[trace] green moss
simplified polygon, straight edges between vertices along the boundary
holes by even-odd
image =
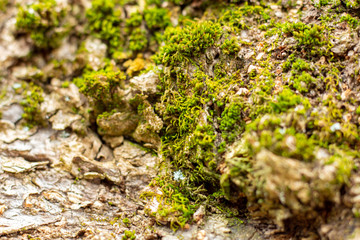
[[[197,205],[191,201],[185,186],[181,182],[177,182],[171,179],[162,177],[157,177],[153,179],[149,186],[161,189],[160,190],[160,194],[158,191],[150,192],[144,192],[141,196],[141,198],[147,201],[157,201],[159,204],[157,212],[152,212],[148,211],[148,213],[154,217],[158,221],[170,220],[170,226],[174,231],[185,226],[185,224],[192,221]]]
[[[244,125],[243,118],[242,120],[243,115],[242,111],[245,109],[244,104],[239,101],[233,101],[225,108],[221,115],[220,128],[221,131],[223,132],[222,137],[226,140],[230,142],[234,141],[235,139],[240,133],[243,129]]]
[[[192,57],[202,52],[206,49],[214,45],[219,38],[221,34],[221,28],[220,24],[207,21],[202,22],[195,22],[191,23],[183,28],[178,27],[174,28],[167,28],[164,38],[166,44],[160,48],[158,53],[154,57],[154,59],[157,64],[172,65],[183,61],[187,58]]]
[[[136,231],[132,231],[126,230],[124,232],[124,237],[123,235],[122,240],[132,240],[136,239],[135,232]]]
[[[70,82],[68,81],[64,81],[61,85],[62,88],[68,88],[70,84]]]
[[[122,48],[124,42],[122,30],[121,25],[122,21],[121,16],[121,9],[119,5],[119,1],[115,0],[93,0],[91,8],[86,11],[86,15],[88,22],[88,27],[92,34],[93,34],[106,42],[110,48],[109,51],[111,54],[118,51]]]
[[[114,108],[112,111],[108,112],[107,111],[103,112],[97,116],[97,119],[106,119],[113,115],[113,114],[117,112]]]
[[[301,71],[310,70],[310,64],[305,61],[302,59],[298,58],[293,64],[292,66],[293,68],[294,69],[298,71]]]
[[[340,0],[321,0],[316,4],[315,5],[315,6],[320,7],[328,5],[332,5],[334,7],[338,6],[342,3],[341,2]]]
[[[6,9],[9,3],[9,1],[7,0],[0,0],[0,11],[5,12]]]
[[[124,218],[123,220],[122,218],[122,222],[126,225],[124,226],[129,227],[130,224],[130,220],[128,218]]]
[[[80,78],[75,79],[74,82],[79,88],[81,92],[85,95],[89,97],[94,105],[95,109],[99,114],[105,111],[110,111],[117,107],[121,101],[121,97],[118,92],[118,91],[122,86],[125,79],[125,75],[120,71],[110,69],[103,69],[96,71],[87,72]]]
[[[270,18],[270,16],[267,9],[261,6],[255,5],[257,6],[249,5],[246,2],[244,5],[237,8],[231,7],[231,8],[224,11],[220,19],[220,22],[224,25],[231,28],[234,32],[239,32],[239,30],[250,28],[251,25],[253,25],[251,22],[247,23],[246,17],[251,17],[257,21],[257,23],[262,23],[267,22]]]
[[[192,2],[192,0],[168,0],[170,1],[162,0],[146,0],[146,2],[148,5],[155,4],[158,6],[160,6],[162,3],[167,2],[172,3],[176,5],[184,5],[188,4]]]
[[[24,112],[22,116],[22,117],[26,122],[26,123],[29,127],[33,127],[37,125],[41,125],[40,126],[45,124],[45,122],[42,116],[40,108],[40,104],[44,101],[43,94],[43,89],[39,86],[36,85],[32,83],[28,84],[30,85],[23,85],[24,88],[22,93],[23,99],[21,102],[22,107],[23,105]]]
[[[138,28],[134,30],[133,30],[129,38],[129,49],[133,51],[140,51],[144,50],[147,46],[148,42],[146,32],[145,30],[142,30]]]
[[[279,113],[284,112],[291,108],[295,107],[301,104],[304,104],[304,108],[309,108],[310,104],[308,100],[308,99],[302,97],[302,96],[295,94],[292,90],[286,88],[278,94],[275,98],[275,101],[270,102],[270,106],[272,109],[274,113]]]
[[[142,14],[139,12],[135,12],[130,15],[130,16],[126,21],[126,26],[129,27],[139,27],[141,25],[143,18]]]
[[[358,0],[344,0],[344,2],[346,6],[346,7],[354,9],[358,9],[360,6],[360,1]]]
[[[60,11],[53,10],[58,7],[55,0],[39,0],[25,7],[20,6],[16,21],[17,19],[16,26],[19,31],[23,31],[29,33],[36,46],[40,48],[53,48],[58,46],[62,38],[65,34],[64,31],[60,31],[57,29],[61,26],[66,13],[66,9],[60,9]]]
[[[161,154],[166,174],[153,180],[150,186],[155,190],[144,193],[142,197],[148,202],[156,200],[159,204],[158,211],[149,213],[159,222],[170,221],[171,228],[176,229],[191,221],[198,202],[223,201],[224,196],[233,201],[246,197],[249,204],[287,210],[286,199],[274,199],[274,205],[259,175],[273,169],[256,157],[264,151],[286,164],[291,162],[300,166],[321,166],[324,161],[317,158],[319,150],[329,153],[328,164],[336,168],[335,188],[340,188],[349,181],[352,173],[356,152],[351,150],[359,145],[358,123],[353,120],[346,122],[343,117],[353,113],[354,99],[349,107],[341,98],[340,77],[342,68],[329,53],[331,29],[324,24],[316,25],[288,22],[280,23],[270,19],[271,10],[265,7],[266,2],[262,1],[262,6],[243,5],[239,7],[231,4],[224,6],[225,10],[213,9],[205,14],[201,21],[179,21],[178,27],[170,27],[169,11],[158,8],[164,1],[148,0],[143,14],[139,12],[133,13],[125,22],[113,12],[120,11],[120,2],[108,1],[109,7],[99,5],[97,20],[100,26],[91,30],[109,44],[112,39],[119,40],[121,47],[112,46],[116,50],[153,52],[161,41],[165,41],[153,58],[158,67],[161,94],[150,100],[139,94],[129,102],[131,110],[142,116],[150,108],[155,106],[155,112],[163,120],[164,128],[155,132],[161,135]],[[122,99],[119,89],[125,79],[119,71],[107,69],[94,72],[87,72],[75,82],[95,106],[98,118],[107,118],[119,109]],[[243,42],[238,37],[241,30],[257,28],[260,23],[268,36],[278,34],[272,45],[255,40],[251,43]],[[240,44],[248,51],[252,50],[256,53],[253,58],[239,59]],[[104,18],[110,24],[108,28],[101,26]],[[284,39],[291,37],[296,40],[295,44]],[[253,71],[246,71],[245,66],[254,66]],[[258,50],[263,53],[262,58],[257,58]],[[188,3],[177,1],[183,8]],[[314,184],[307,178],[305,184]],[[164,36],[159,36],[166,27]],[[355,21],[343,19],[351,24]],[[282,58],[289,54],[287,60]],[[101,35],[104,29],[108,32]]]
[[[347,14],[345,15],[340,18],[340,22],[347,22],[351,28],[356,29],[360,24],[360,23],[359,19],[353,17],[349,14]]]
[[[227,38],[221,46],[222,51],[226,54],[230,55],[234,55],[239,52],[240,48],[240,47],[236,38],[235,37],[231,37],[233,38],[228,39]]]
[[[304,71],[300,74],[302,75],[293,75],[291,79],[292,79],[293,82],[292,86],[297,90],[300,92],[305,93],[309,91],[309,89],[308,84],[313,83],[316,81],[310,74]]]
[[[317,24],[308,25],[302,22],[286,22],[284,23],[277,23],[272,27],[268,29],[265,35],[268,36],[272,36],[276,34],[280,37],[283,36],[288,37],[292,36],[298,41],[297,47],[306,52],[308,57],[320,55],[320,56],[330,54],[328,49],[332,46],[330,40],[329,42],[328,29],[327,25],[315,25]]]
[[[160,29],[164,29],[171,24],[168,10],[163,8],[149,8],[144,10],[144,18],[148,27],[152,30]]]
[[[356,114],[360,115],[360,107],[359,105],[356,109]]]
[[[333,155],[327,160],[326,164],[334,164],[337,166],[336,179],[336,183],[339,184],[349,184],[349,180],[351,175],[351,173],[355,166],[354,163],[354,156],[352,156],[334,146],[329,147],[333,153],[334,151],[334,155]]]

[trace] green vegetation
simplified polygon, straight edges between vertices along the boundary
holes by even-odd
[[[123,85],[123,81],[125,80],[125,75],[121,71],[110,69],[113,67],[109,67],[96,71],[85,72],[82,77],[74,80],[74,83],[79,87],[80,91],[85,95],[89,97],[94,106],[95,111],[99,114],[106,111],[110,111],[118,107],[121,102],[121,97],[118,91]]]
[[[360,24],[360,23],[359,19],[353,17],[349,14],[347,14],[345,15],[340,18],[340,22],[347,22],[351,28],[356,29]]]
[[[121,16],[121,7],[116,3],[120,2],[117,0],[92,0],[92,7],[86,11],[86,16],[88,21],[89,29],[93,34],[103,40],[108,44],[109,48],[109,52],[112,54],[117,51],[121,51],[122,47],[124,43],[123,34],[121,30],[121,25],[122,21]]]
[[[148,6],[142,12],[138,11],[132,12],[127,18],[123,16],[122,1],[118,0],[94,0],[92,3],[92,7],[87,10],[86,15],[88,22],[88,28],[91,34],[103,40],[109,47],[108,51],[110,56],[121,59],[128,54],[129,50],[133,52],[132,56],[136,56],[136,52],[143,52],[150,47],[149,43],[154,44],[156,49],[157,41],[152,41],[153,38],[157,39],[159,34],[167,27],[171,25],[169,11],[166,9]]]
[[[144,10],[144,18],[147,25],[151,30],[162,29],[164,29],[171,24],[168,10],[167,9],[159,8],[149,8]]]
[[[136,239],[135,232],[136,231],[132,231],[126,230],[124,232],[124,237],[123,235],[122,240],[132,240]]]
[[[308,99],[304,98],[301,96],[296,94],[292,91],[291,90],[287,88],[282,91],[276,96],[275,101],[273,101],[269,103],[274,113],[279,113],[286,112],[287,110],[297,106],[302,105],[306,108],[303,109],[308,109],[310,106]]]
[[[31,38],[34,42],[37,47],[42,48],[53,48],[58,46],[62,38],[65,34],[64,30],[60,30],[60,27],[64,27],[63,25],[63,21],[67,10],[61,7],[60,11],[55,11],[56,4],[56,0],[38,0],[33,3],[24,7],[20,6],[18,14],[16,20],[17,20],[16,25],[17,29],[24,32],[29,33]]]
[[[0,0],[0,11],[5,12],[8,4],[10,2],[7,0]]]
[[[122,222],[126,225],[124,226],[129,227],[130,224],[130,220],[128,218],[124,218],[123,220],[122,218]]]
[[[226,54],[233,55],[239,52],[240,48],[237,42],[237,39],[233,37],[229,39],[227,39],[225,40],[221,47],[222,51]]]
[[[148,39],[147,41],[146,31],[139,29],[135,29],[131,34],[129,38],[129,49],[133,51],[139,51],[143,50],[147,47]]]
[[[156,211],[152,212],[148,209],[150,215],[154,217],[159,222],[169,219],[170,221],[170,226],[173,230],[177,230],[179,228],[183,228],[187,222],[191,221],[195,212],[198,206],[190,201],[188,193],[185,189],[184,183],[180,182],[175,182],[179,180],[167,179],[163,177],[158,177],[153,179],[149,186],[155,188],[159,188],[161,192],[157,191],[153,191],[145,192],[140,197],[151,202],[156,202],[158,206]]]
[[[221,2],[202,1],[194,10],[201,12],[203,6],[208,6],[201,20],[191,19],[191,15],[177,21],[169,21],[178,13],[160,7],[164,0],[147,0],[144,8],[133,8],[130,15],[124,8],[125,2],[118,0],[93,0],[91,8],[86,11],[89,34],[99,38],[108,46],[108,58],[104,68],[97,71],[84,70],[82,76],[73,81],[90,101],[91,107],[90,112],[98,119],[106,123],[115,113],[124,113],[124,118],[134,120],[129,126],[133,132],[123,134],[139,143],[157,150],[158,155],[163,157],[161,165],[162,174],[151,182],[149,191],[142,194],[142,198],[156,206],[155,210],[147,210],[159,223],[169,222],[172,229],[184,228],[201,202],[226,210],[219,204],[227,199],[240,208],[244,202],[262,216],[269,216],[280,225],[287,221],[303,219],[311,223],[317,212],[326,211],[329,204],[339,204],[340,198],[348,189],[360,155],[358,148],[360,143],[359,122],[360,109],[353,85],[358,79],[358,70],[352,74],[342,62],[352,58],[349,47],[341,57],[334,54],[335,34],[339,27],[357,29],[359,25],[358,17],[345,12],[350,8],[356,9],[360,1],[317,1],[315,6],[328,11],[319,21],[309,19],[305,22],[288,20],[281,22],[268,5],[270,1],[260,1],[261,5],[252,5],[241,1]],[[126,85],[131,77],[136,76],[152,62],[156,64],[148,68],[157,72],[160,80],[157,94],[126,93]],[[32,123],[40,121],[39,105],[42,101],[42,88],[30,84],[24,95],[24,119]],[[18,18],[18,27],[23,29],[40,20],[28,13],[29,8],[21,8]],[[50,28],[60,27],[62,18],[57,18],[42,32],[50,34]],[[182,9],[192,1],[168,1]],[[51,14],[50,7],[53,1],[41,1],[42,7]],[[135,239],[135,233],[127,231],[122,239]],[[348,64],[358,65],[356,55]],[[129,228],[130,220],[125,218],[121,221]],[[292,1],[284,7],[291,7],[296,3]],[[69,82],[63,82],[62,87],[69,87]],[[161,122],[156,126],[149,124],[156,121]],[[255,36],[245,36],[254,32],[259,34]],[[171,22],[178,22],[176,27],[171,26]],[[146,142],[145,136],[154,140]],[[327,179],[321,178],[325,172]]]
[[[154,57],[154,61],[158,64],[164,64],[165,66],[174,65],[180,62],[185,61],[208,48],[214,45],[216,41],[220,38],[221,32],[221,28],[220,24],[208,21],[203,22],[195,22],[191,23],[183,28],[178,27],[174,28],[168,28],[165,32],[164,41],[167,43],[162,47],[160,48],[158,53]]]
[[[22,95],[24,99],[20,102],[23,107],[24,111],[22,117],[26,122],[27,126],[32,127],[36,126],[37,125],[44,125],[44,120],[40,110],[40,104],[44,101],[43,94],[43,90],[41,87],[34,84],[33,83],[27,84],[24,83],[22,87],[23,89]]]

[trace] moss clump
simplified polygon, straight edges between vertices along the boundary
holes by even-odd
[[[274,115],[266,115],[261,118],[253,122],[248,128],[251,129],[256,129],[258,138],[252,138],[249,142],[257,141],[260,143],[259,145],[251,144],[251,150],[253,154],[258,154],[264,147],[277,155],[290,158],[295,158],[304,161],[312,161],[314,158],[314,153],[316,142],[313,138],[309,138],[306,134],[298,132],[295,127],[290,127],[282,128],[281,125],[282,121],[281,117]],[[250,135],[253,137],[254,135]]]
[[[308,92],[309,89],[308,84],[313,83],[316,81],[310,74],[304,71],[300,74],[302,75],[293,76],[292,78],[293,82],[293,87],[300,92]]]
[[[56,0],[39,0],[25,7],[20,7],[18,12],[16,26],[19,31],[23,31],[30,34],[31,39],[32,39],[37,47],[42,48],[53,48],[58,46],[62,38],[65,34],[64,30],[59,28],[63,25],[63,21],[66,14],[66,9],[62,8],[58,11],[54,10],[57,6]]]
[[[240,46],[239,46],[236,38],[235,37],[231,37],[233,38],[228,39],[227,38],[221,46],[222,51],[226,54],[230,55],[234,55],[239,52],[240,48]]]
[[[270,108],[271,106],[273,112],[276,113],[286,112],[287,110],[300,105],[304,106],[304,110],[308,109],[310,105],[309,100],[305,98],[304,98],[300,95],[295,94],[294,92],[287,88],[282,91],[276,96],[274,101],[270,102]]]
[[[122,240],[132,240],[136,239],[135,232],[136,231],[132,231],[126,230],[124,232],[124,237],[123,235]]]
[[[86,18],[87,16],[89,30],[96,36],[103,40],[108,44],[109,48],[109,52],[112,54],[117,51],[121,51],[122,47],[124,43],[123,34],[121,26],[122,20],[121,15],[122,11],[118,0],[92,0],[92,6],[86,12]]]
[[[139,27],[142,23],[143,17],[141,13],[139,12],[133,12],[135,13],[131,13],[130,17],[127,19],[126,20],[126,26],[129,27]]]
[[[245,3],[244,5],[237,8],[233,7],[233,6],[229,9],[223,10],[223,13],[221,15],[220,22],[224,25],[231,28],[231,31],[238,33],[241,30],[250,28],[251,26],[259,23],[263,23],[267,22],[270,18],[269,11],[262,6],[256,6]],[[246,18],[252,19],[251,21],[247,21]]]
[[[351,28],[356,29],[360,24],[360,23],[359,19],[353,17],[349,14],[346,14],[342,16],[341,15],[340,22],[347,22]]]
[[[220,24],[207,21],[204,22],[195,22],[188,25],[183,28],[178,27],[174,28],[168,28],[165,32],[164,41],[167,43],[162,47],[160,48],[158,53],[154,57],[154,59],[157,64],[172,65],[184,61],[188,58],[192,57],[210,47],[214,45],[216,41],[220,38],[221,34],[221,28]]]
[[[146,33],[146,31],[138,28],[134,30],[133,30],[129,38],[129,49],[133,51],[141,51],[145,49],[147,47],[148,41]]]
[[[40,126],[45,124],[45,122],[40,109],[40,104],[44,101],[43,94],[43,89],[39,86],[36,85],[32,83],[25,85],[23,83],[23,88],[24,88],[22,93],[23,99],[21,102],[22,107],[23,105],[24,112],[22,116],[22,117],[26,122],[27,126],[32,127],[37,126],[35,125],[40,125]]]
[[[287,22],[283,23],[279,23],[274,25],[274,27],[267,30],[266,36],[272,36],[276,34],[279,36],[283,35],[287,37],[292,36],[296,39],[298,43],[296,47],[301,48],[302,51],[306,51],[309,57],[319,55],[324,55],[329,54],[329,49],[331,46],[326,25],[321,25],[313,24],[309,25],[302,22]]]
[[[184,178],[178,176],[174,174],[174,180],[168,178],[160,177],[153,179],[149,186],[153,191],[147,191],[142,194],[141,198],[145,200],[151,204],[157,206],[157,208],[154,212],[151,207],[146,209],[147,212],[156,219],[159,223],[164,222],[170,222],[170,226],[173,230],[177,230],[179,228],[184,228],[186,223],[192,220],[193,216],[197,207],[197,205],[192,202],[187,194],[188,194],[184,185],[180,180]]]
[[[151,30],[162,29],[164,29],[171,24],[168,10],[163,8],[149,8],[144,10],[144,18],[147,25]]]
[[[242,117],[243,118],[245,107],[244,103],[235,101],[233,101],[225,108],[221,115],[220,126],[220,130],[223,132],[222,137],[230,142],[234,141],[235,139],[242,130],[243,132],[244,124]]]
[[[148,51],[152,52],[156,50],[160,41],[162,33],[166,27],[171,26],[169,10],[147,5],[141,10],[133,11],[127,16],[123,13],[127,12],[126,6],[133,5],[133,2],[129,2],[118,0],[94,0],[91,7],[86,11],[86,15],[88,22],[88,28],[91,34],[99,38],[108,45],[108,52],[111,57],[120,61],[134,57],[140,52]]]
[[[83,94],[89,97],[94,106],[96,113],[99,114],[106,111],[110,111],[118,107],[121,101],[121,97],[119,91],[123,85],[123,81],[126,79],[124,73],[118,70],[114,70],[109,67],[108,68],[97,71],[86,72],[82,77],[74,80],[75,83]]]
[[[122,222],[126,225],[124,226],[129,227],[130,224],[130,220],[128,218],[124,218],[123,220],[122,218]]]

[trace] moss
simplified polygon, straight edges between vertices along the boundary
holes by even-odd
[[[245,109],[244,104],[239,101],[232,101],[224,110],[221,115],[220,128],[220,129],[223,133],[223,138],[228,141],[230,142],[234,141],[238,134],[243,130],[244,124],[244,123],[242,119],[243,116],[242,111]]]
[[[136,239],[135,232],[136,231],[132,231],[126,230],[124,232],[124,237],[123,235],[122,240],[132,240]]]
[[[344,2],[347,8],[356,9],[358,9],[360,6],[360,1],[356,0],[345,0]]]
[[[292,91],[286,88],[278,94],[275,98],[275,101],[270,102],[270,106],[272,109],[274,113],[279,113],[287,111],[287,110],[297,106],[301,104],[302,104],[306,107],[303,109],[308,109],[310,105],[309,100],[301,96],[296,94]]]
[[[131,77],[138,73],[144,69],[146,65],[145,61],[143,58],[142,54],[139,54],[136,59],[132,60],[127,60],[129,61],[124,62],[123,66],[127,68],[126,73]]]
[[[62,26],[66,11],[65,9],[61,8],[59,12],[54,10],[57,6],[56,0],[39,0],[25,7],[20,7],[16,20],[16,26],[19,31],[23,31],[30,34],[31,39],[32,39],[37,47],[42,48],[53,48],[58,46],[65,33],[56,29]]]
[[[148,202],[155,201],[159,203],[157,211],[153,212],[149,209],[146,210],[149,214],[153,216],[157,221],[162,222],[165,220],[170,220],[170,226],[174,231],[180,228],[184,228],[186,223],[191,222],[196,209],[197,205],[190,200],[188,194],[184,185],[180,182],[175,181],[170,178],[161,177],[157,177],[153,179],[149,186],[153,188],[159,188],[160,192],[158,190],[145,192],[140,197]]]
[[[6,9],[9,3],[9,1],[7,0],[0,0],[0,11],[5,12]]]
[[[296,59],[292,66],[294,70],[301,71],[310,70],[310,64],[303,60],[304,59],[297,58],[299,59]]]
[[[102,69],[98,71],[93,71],[87,72],[80,78],[74,80],[74,82],[79,88],[80,92],[89,97],[94,105],[96,111],[99,114],[105,111],[110,111],[117,107],[120,104],[121,98],[118,91],[122,86],[125,79],[125,75],[120,71],[114,70],[109,67],[108,69]]]
[[[349,184],[351,173],[355,166],[353,156],[346,154],[346,152],[341,150],[334,146],[331,146],[331,150],[335,153],[327,160],[326,164],[331,165],[329,164],[334,164],[337,166],[336,179],[336,184]]]
[[[300,92],[305,92],[305,93],[309,91],[309,89],[308,84],[313,83],[316,81],[310,74],[304,71],[300,74],[302,75],[296,75],[292,77],[293,84],[292,84],[294,88]]]
[[[231,28],[233,32],[239,32],[239,30],[241,30],[249,28],[252,24],[247,23],[246,19],[245,18],[250,16],[255,19],[257,23],[262,23],[267,22],[270,18],[270,16],[267,9],[261,6],[257,6],[249,5],[246,2],[244,5],[237,8],[231,7],[231,8],[224,11],[220,19],[220,22],[224,25]]]
[[[340,21],[341,22],[347,22],[351,28],[356,29],[360,24],[360,23],[359,19],[353,17],[349,14],[345,14],[347,15],[341,16]]]
[[[108,112],[104,111],[106,112],[103,112],[97,116],[97,119],[106,119],[113,115],[113,114],[117,112],[116,111],[114,108],[112,111]]]
[[[230,55],[234,55],[239,52],[240,48],[240,47],[237,42],[237,39],[235,37],[231,37],[233,38],[228,39],[227,38],[221,46],[222,51],[226,54]]]
[[[126,26],[129,27],[139,27],[141,25],[143,18],[142,14],[139,12],[133,12],[135,13],[131,13],[130,17],[127,19],[126,20]]]
[[[360,115],[360,107],[359,105],[356,109],[356,114]]]
[[[165,29],[166,27],[171,25],[169,14],[168,10],[163,8],[149,8],[144,10],[144,18],[147,25],[151,30],[161,29]]]
[[[342,3],[341,2],[340,0],[321,0],[316,4],[315,5],[315,6],[320,7],[328,5],[332,5],[334,7],[338,6]]]
[[[126,225],[124,226],[129,227],[130,224],[130,220],[128,218],[124,218],[123,220],[122,218],[122,222]]]
[[[39,86],[36,85],[32,83],[28,84],[25,84],[24,87],[22,94],[23,99],[20,104],[23,106],[24,112],[22,116],[22,117],[26,122],[27,126],[32,127],[37,126],[35,125],[40,125],[40,126],[45,124],[40,108],[40,104],[44,101],[43,94],[43,89]]]
[[[327,186],[335,192],[344,187],[350,181],[360,140],[358,131],[359,125],[354,117],[354,107],[356,100],[342,100],[344,75],[340,75],[344,67],[337,62],[338,58],[330,53],[331,25],[341,18],[337,15],[331,19],[328,26],[322,21],[320,25],[297,22],[277,22],[277,18],[270,19],[273,11],[266,7],[266,0],[255,6],[247,4],[240,6],[231,4],[215,5],[199,20],[180,21],[177,27],[170,27],[169,10],[158,8],[164,1],[148,0],[143,13],[135,12],[126,20],[119,20],[121,4],[115,0],[91,9],[99,13],[90,24],[93,32],[98,34],[108,45],[125,56],[117,59],[129,76],[134,76],[143,68],[146,61],[143,57],[156,50],[158,42],[164,41],[153,59],[158,66],[161,93],[150,100],[144,95],[137,95],[129,101],[131,111],[142,117],[138,130],[142,133],[152,133],[161,135],[161,147],[158,154],[163,157],[161,166],[165,173],[152,181],[149,187],[158,191],[145,192],[142,196],[148,203],[156,200],[159,205],[157,211],[149,212],[159,223],[169,221],[172,228],[177,229],[190,222],[198,202],[211,203],[220,208],[217,203],[225,197],[235,202],[246,197],[249,205],[268,210],[267,214],[283,210],[295,215],[302,213],[302,208],[292,208],[289,203],[296,191],[290,191],[290,185],[282,182],[276,185],[285,197],[277,195],[270,191],[266,182],[262,177],[282,176],[282,164],[290,171],[292,166],[300,166],[307,171],[328,164],[335,172],[336,177]],[[119,71],[109,68],[95,72],[85,72],[82,78],[75,81],[85,95],[91,100],[99,119],[108,117],[118,110],[122,102],[121,87],[126,78]],[[271,42],[259,42],[254,38],[253,42],[241,41],[239,33],[245,29],[255,30],[260,26],[267,36],[274,36]],[[303,174],[298,183],[311,186],[310,191],[318,193],[320,203],[328,194],[317,189],[320,179]],[[164,123],[156,129],[148,124],[145,115],[155,112]],[[240,45],[245,52],[255,51],[254,57],[240,58]],[[322,206],[300,203],[304,209],[322,210]],[[182,10],[191,1],[177,1]],[[318,1],[329,9],[333,2]],[[268,165],[269,160],[279,161],[279,166]],[[351,18],[347,17],[342,20],[357,25]],[[105,19],[111,27],[103,27],[101,22]],[[112,40],[118,41],[120,48],[110,44]],[[141,57],[134,57],[140,51],[147,52]],[[326,152],[324,159],[319,159],[319,153]],[[351,120],[345,121],[343,116],[351,116]],[[132,53],[126,54],[122,53],[130,49]],[[355,113],[360,115],[360,110],[356,109]],[[224,9],[215,9],[218,5]],[[165,35],[161,36],[165,27]]]
[[[138,28],[133,31],[132,32],[129,38],[129,49],[133,51],[140,51],[144,50],[147,46],[148,42],[146,32],[145,30],[142,30]]]
[[[115,0],[92,0],[92,6],[86,12],[86,17],[88,21],[88,27],[91,32],[96,36],[105,41],[109,46],[109,51],[111,54],[114,53],[122,48],[124,42],[122,30],[121,25],[122,21],[121,16],[121,9],[119,5],[118,6],[119,1]]]
[[[291,22],[277,23],[272,27],[268,29],[265,35],[268,36],[273,36],[275,35],[287,37],[293,36],[298,42],[297,46],[301,51],[305,51],[307,56],[309,57],[320,55],[329,55],[331,46],[329,31],[327,24],[318,25],[314,24],[308,25],[304,23],[299,21],[300,22]]]
[[[62,88],[68,88],[70,84],[70,82],[68,81],[64,81],[61,85]]]
[[[166,28],[164,39],[167,44],[160,48],[158,53],[154,57],[154,59],[157,64],[172,65],[183,61],[187,58],[192,57],[202,52],[206,49],[214,45],[216,41],[220,38],[221,32],[221,28],[220,24],[207,21],[202,22],[195,22],[191,23],[183,28],[178,27],[174,28]]]

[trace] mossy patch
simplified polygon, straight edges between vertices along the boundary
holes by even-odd
[[[45,124],[45,120],[42,113],[41,112],[40,105],[44,100],[43,93],[43,89],[39,86],[32,83],[28,84],[24,83],[23,86],[22,92],[23,100],[19,103],[23,106],[24,112],[22,118],[26,121],[26,125],[30,127],[30,128],[38,125],[42,126]]]
[[[19,7],[19,11],[16,20],[16,26],[19,31],[23,31],[30,34],[31,39],[32,39],[37,47],[42,48],[53,48],[58,46],[62,38],[66,33],[65,29],[60,29],[60,27],[65,27],[63,21],[65,17],[66,13],[66,9],[60,7],[60,11],[56,11],[54,8],[58,6],[55,0],[38,0],[31,4],[24,7]]]
[[[124,73],[118,70],[114,70],[110,65],[110,67],[97,71],[93,71],[87,72],[80,78],[75,79],[74,82],[79,88],[81,92],[85,95],[89,97],[94,106],[96,112],[99,114],[106,111],[110,111],[118,107],[121,102],[121,95],[119,92],[124,83],[125,77]]]

